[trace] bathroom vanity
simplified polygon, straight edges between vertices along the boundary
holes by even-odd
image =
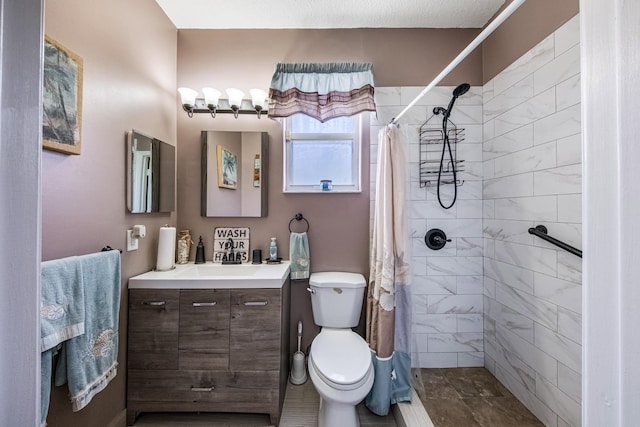
[[[269,414],[271,423],[278,426],[287,382],[289,355],[289,264],[284,262],[276,265],[237,265],[195,264],[179,265],[170,272],[150,272],[129,279],[128,367],[127,394],[127,425],[133,425],[141,412],[233,412]]]

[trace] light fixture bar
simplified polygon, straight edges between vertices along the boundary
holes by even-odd
[[[237,114],[246,114],[258,115],[258,112],[250,99],[243,99],[238,111],[237,109]],[[192,111],[194,113],[205,113],[210,114],[210,110],[204,99],[205,98],[196,98]],[[216,109],[216,114],[223,114],[227,113],[236,114],[229,104],[228,99],[219,99],[218,107]],[[261,114],[265,114],[268,110],[265,108],[261,110]]]

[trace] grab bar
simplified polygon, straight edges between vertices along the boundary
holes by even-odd
[[[541,238],[581,258],[582,258],[582,251],[566,243],[547,235],[547,228],[543,225],[539,225],[534,228],[529,228],[528,230],[529,234],[532,234]]]

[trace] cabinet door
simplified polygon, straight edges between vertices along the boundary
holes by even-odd
[[[128,356],[128,368],[133,369],[178,369],[178,344],[179,290],[131,289],[129,293]]]
[[[239,289],[231,292],[230,352],[230,370],[236,371],[279,370],[280,365],[281,331],[281,289]]]
[[[228,369],[229,349],[229,316],[230,290],[207,290],[181,290],[180,295],[179,348],[179,369],[213,369],[224,370]]]

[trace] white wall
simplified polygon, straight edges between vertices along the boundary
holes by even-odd
[[[484,310],[485,366],[504,384],[547,426],[581,426],[581,259],[528,233],[528,228],[541,224],[546,226],[549,234],[578,248],[582,248],[581,209],[581,129],[579,20],[576,16],[516,61],[484,86],[484,181],[483,188],[485,254],[484,263]]]
[[[432,115],[433,107],[440,106],[447,107],[454,87],[443,86],[435,88],[419,101],[403,118],[400,125],[401,137],[408,160],[409,177],[408,188],[410,199],[406,205],[407,209],[412,256],[411,260],[413,305],[413,349],[412,362],[415,367],[455,367],[484,366],[483,346],[482,244],[482,92],[480,87],[474,87],[456,102],[450,120],[465,131],[465,141],[457,145],[457,159],[465,159],[465,170],[457,177],[465,182],[458,189],[458,199],[451,209],[445,210],[438,204],[435,187],[421,187],[419,180],[419,128]],[[375,175],[377,156],[377,132],[421,92],[422,87],[380,88],[376,90],[377,120],[372,118],[371,135],[371,201],[375,196]],[[441,228],[452,241],[439,251],[431,250],[425,245],[424,236],[430,228]],[[445,206],[449,205],[451,185],[444,185],[441,190]]]

